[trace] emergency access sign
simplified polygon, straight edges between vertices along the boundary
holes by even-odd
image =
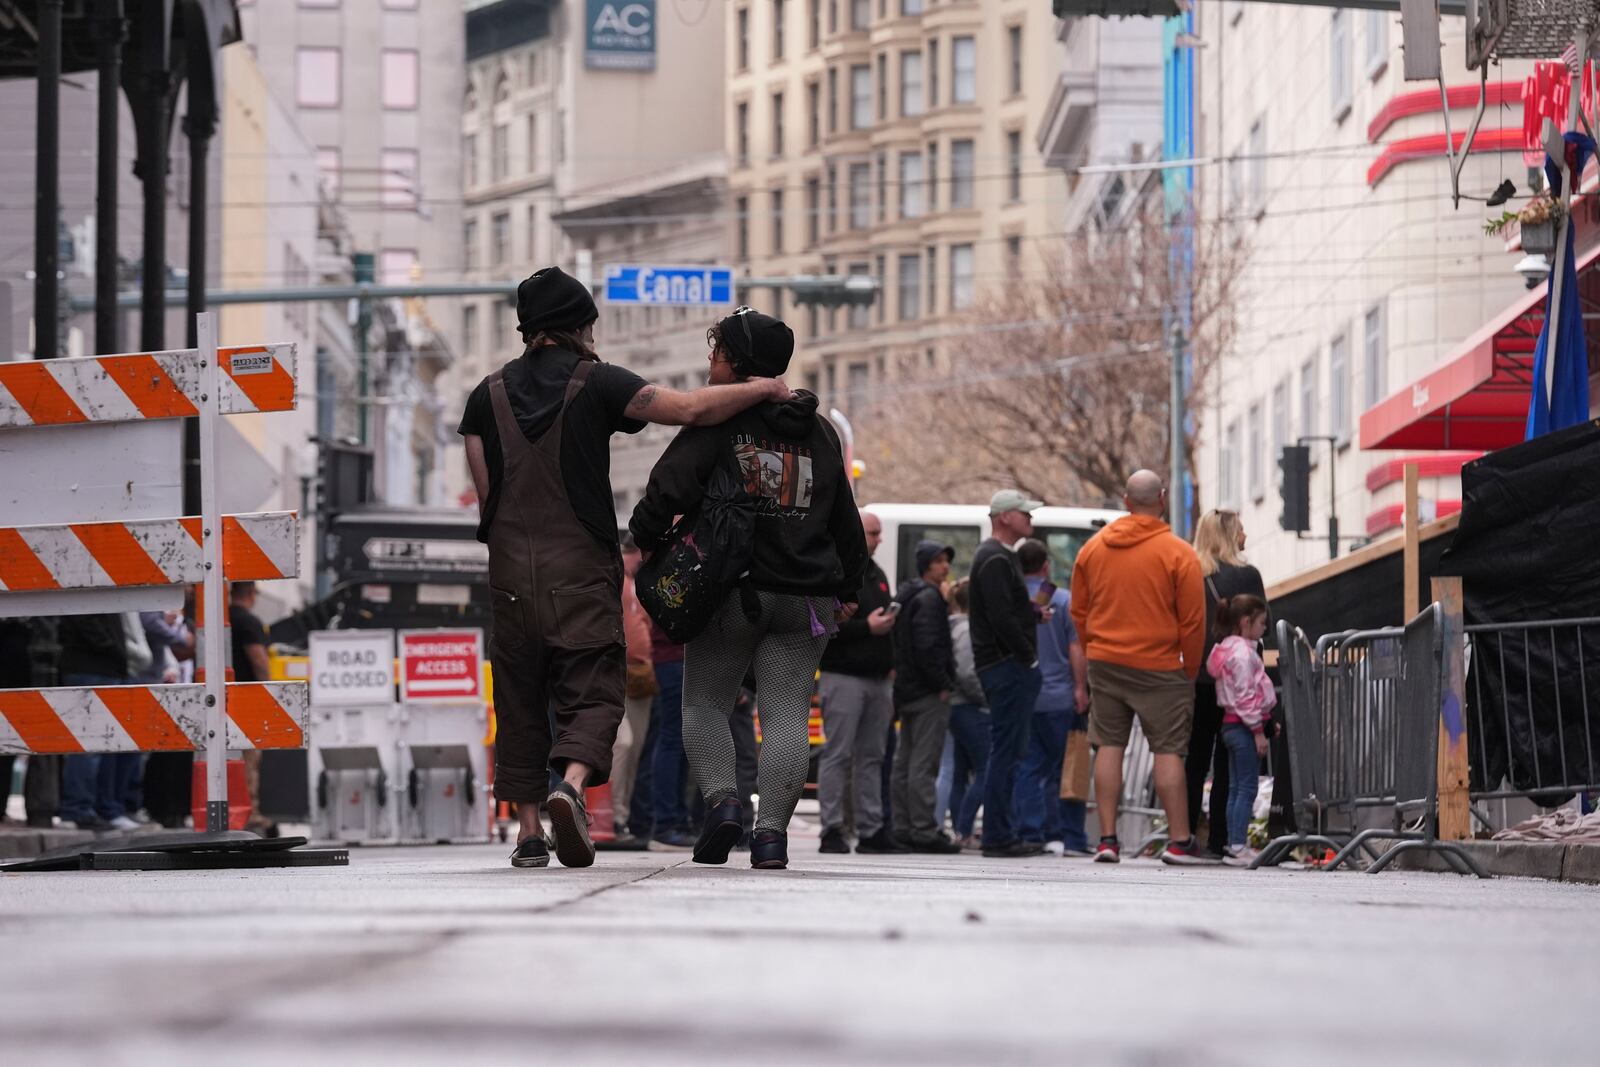
[[[309,658],[308,679],[311,704],[315,706],[338,706],[351,707],[393,704],[394,698],[394,630],[375,630],[314,631],[309,636]]]
[[[477,629],[400,631],[400,646],[402,701],[406,703],[423,702],[476,702],[483,699],[482,672],[483,632]]]

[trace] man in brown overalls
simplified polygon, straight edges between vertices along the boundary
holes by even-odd
[[[555,853],[565,867],[594,862],[582,790],[608,781],[615,735],[624,712],[626,665],[620,597],[622,572],[609,469],[609,437],[616,432],[636,433],[648,422],[676,425],[715,425],[765,399],[786,399],[792,394],[780,380],[766,379],[680,392],[653,385],[619,367],[600,362],[593,348],[593,326],[599,314],[587,287],[553,266],[532,274],[518,288],[518,318],[525,351],[474,388],[460,425],[480,508],[478,539],[489,545],[489,581],[493,607],[490,649],[497,722],[495,796],[518,806],[520,828],[513,866],[546,867],[550,858],[539,818],[541,801],[548,807]],[[551,768],[562,777],[554,791],[548,787]]]

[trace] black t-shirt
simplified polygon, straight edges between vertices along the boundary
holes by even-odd
[[[267,646],[267,637],[264,624],[250,611],[233,603],[229,609],[234,677],[237,682],[261,682],[269,679],[258,678],[246,650],[251,645]]]
[[[628,403],[648,383],[626,369],[601,362],[595,365],[564,422],[561,446],[562,475],[575,515],[602,545],[617,546],[617,527],[609,474],[609,439],[613,433],[638,433],[646,423],[625,416]],[[505,366],[503,377],[509,405],[525,437],[533,443],[550,428],[559,413],[571,377],[583,357],[552,345],[524,355]],[[488,498],[482,503],[477,539],[485,544],[498,505],[504,462],[487,378],[470,393],[457,433],[482,438],[490,483]]]

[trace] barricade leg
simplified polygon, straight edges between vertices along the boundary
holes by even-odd
[[[1425,840],[1419,837],[1402,841],[1389,848],[1365,872],[1370,875],[1379,873],[1388,867],[1403,853],[1415,851],[1429,851],[1441,853],[1449,865],[1459,873],[1486,879],[1491,877],[1468,852],[1456,843]]]

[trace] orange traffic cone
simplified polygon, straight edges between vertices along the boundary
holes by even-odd
[[[608,783],[588,788],[585,793],[585,805],[590,817],[590,836],[597,845],[612,843],[616,840],[614,817],[610,785]]]

